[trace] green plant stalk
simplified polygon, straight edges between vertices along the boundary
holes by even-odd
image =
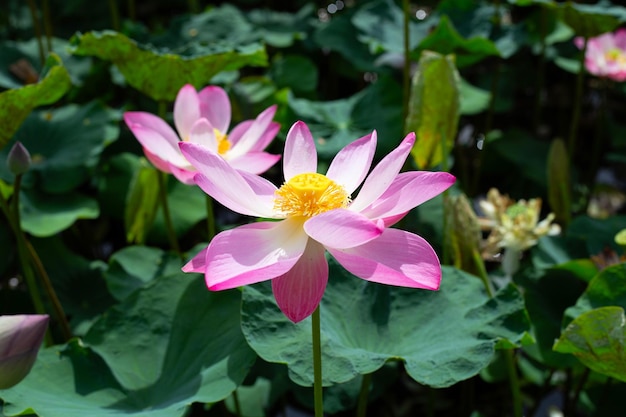
[[[578,127],[581,111],[581,104],[583,87],[584,73],[584,63],[588,42],[588,38],[584,37],[584,45],[579,60],[580,68],[576,78],[575,93],[571,121],[568,144],[568,150],[571,160],[573,160],[575,153],[576,140],[577,136],[576,134]]]
[[[169,241],[171,247],[184,263],[184,257],[180,249],[170,213],[167,197],[167,190],[166,186],[167,174],[160,171],[158,173],[159,198],[163,211],[164,220]],[[158,114],[161,119],[165,120],[166,116],[166,109],[167,103],[162,100],[158,102]]]
[[[119,31],[120,29],[120,21],[119,12],[117,4],[117,0],[110,0],[108,1],[112,27],[115,31]]]
[[[197,0],[188,0],[188,5],[189,11],[193,14],[194,14],[198,13],[200,8]]]
[[[128,18],[132,21],[134,22],[136,18],[136,9],[135,0],[128,0],[127,6]]]
[[[215,222],[214,211],[213,198],[206,194],[206,201],[207,221],[207,225],[208,241],[210,242],[216,234],[216,227]]]
[[[312,342],[313,358],[314,380],[314,413],[315,417],[323,417],[323,399],[322,376],[321,340],[320,308],[319,304],[312,315]]]
[[[184,258],[180,249],[170,213],[169,206],[167,199],[167,190],[166,186],[167,174],[163,172],[159,171],[158,174],[159,198],[163,211],[164,220],[168,237],[169,242],[171,247],[184,262]]]
[[[366,417],[367,410],[368,398],[372,377],[372,373],[367,374],[363,375],[358,400],[356,417]]]
[[[18,250],[18,255],[24,276],[30,291],[34,307],[37,312],[41,314],[45,313],[45,307],[43,303],[37,282],[32,270],[33,264],[41,278],[58,322],[65,341],[69,340],[72,336],[70,328],[65,314],[47,273],[37,253],[34,248],[27,239],[20,226],[19,199],[19,191],[21,187],[21,181],[22,175],[17,175],[15,181],[12,214],[8,204],[0,197],[0,207],[4,212],[16,238]],[[51,338],[47,343],[52,344]]]
[[[574,394],[571,400],[571,409],[575,411],[577,403],[578,403],[580,396],[581,393],[587,381],[590,374],[590,369],[586,367],[582,374],[574,392]]]
[[[507,349],[503,351],[505,357],[511,392],[513,405],[514,417],[522,417],[523,413],[523,408],[520,385],[515,362],[515,357],[513,349]],[[478,253],[474,250],[473,257],[477,267],[477,268],[481,275],[481,279],[490,298],[493,298],[494,295],[484,263],[484,262]]]
[[[445,131],[444,133],[443,128],[440,132],[441,143],[442,153],[442,169],[444,172],[448,172],[448,162],[446,142]],[[445,211],[447,206],[448,208],[449,206],[448,202],[449,198],[449,189],[446,189],[443,193],[443,201],[444,213],[442,221],[443,221],[443,228],[444,232],[448,230],[448,217]],[[442,259],[442,263],[445,265],[450,264],[450,255],[447,244],[443,245]]]
[[[402,4],[403,6],[403,32],[404,54],[403,77],[403,122],[406,126],[406,120],[408,116],[409,109],[410,85],[410,36],[409,27],[410,5],[409,0],[403,0]],[[402,131],[406,133],[406,128]]]
[[[233,399],[235,410],[236,415],[237,417],[241,417],[244,415],[242,415],[240,403],[237,391],[237,389],[236,388],[233,392]]]
[[[42,3],[43,22],[44,30],[46,38],[46,41],[48,52],[53,52],[52,43],[52,25],[50,15],[50,9],[49,0],[43,0]]]
[[[40,61],[40,65],[43,67],[45,60],[45,55],[44,46],[43,46],[41,29],[39,20],[37,16],[37,8],[34,0],[28,0],[28,6],[30,11],[31,17],[33,24],[33,28],[37,41]]]

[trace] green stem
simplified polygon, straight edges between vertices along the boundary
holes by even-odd
[[[540,7],[540,22],[539,26],[540,36],[540,45],[539,62],[537,68],[537,78],[535,92],[536,90],[534,115],[533,120],[533,130],[536,134],[541,123],[542,97],[545,80],[545,56],[546,44],[545,39],[547,12],[545,7]]]
[[[214,213],[213,199],[208,194],[206,197],[207,225],[208,239],[209,243],[216,234],[216,229]]]
[[[128,0],[127,6],[128,16],[129,19],[134,22],[136,18],[136,9],[135,0]]]
[[[580,55],[579,61],[580,67],[576,80],[575,93],[570,128],[568,146],[569,155],[573,160],[575,153],[576,140],[577,136],[577,132],[581,110],[581,104],[583,87],[584,73],[584,64],[587,47],[588,39],[586,36],[584,39],[584,45]]]
[[[115,31],[119,31],[120,29],[120,23],[119,12],[117,4],[117,0],[110,0],[108,1],[110,14],[112,27]]]
[[[472,250],[472,257],[474,261],[476,268],[480,274],[480,277],[485,287],[487,293],[490,298],[493,298],[494,294],[485,266],[485,264],[477,249]]]
[[[574,394],[571,401],[572,406],[572,410],[575,411],[581,393],[585,385],[590,374],[590,369],[586,367],[583,373],[580,378],[579,382],[576,387]]]
[[[312,315],[312,341],[313,357],[314,379],[314,403],[315,417],[323,417],[323,400],[322,377],[321,339],[320,308],[319,304],[318,306]]]
[[[12,202],[12,207],[8,207],[7,211],[7,215],[9,223],[13,223],[17,246],[19,259],[23,275],[28,287],[35,311],[39,314],[46,314],[46,312],[35,276],[28,261],[28,256],[26,246],[25,238],[20,226],[19,197],[22,175],[17,175],[15,181]]]
[[[34,0],[28,0],[28,4],[33,24],[33,28],[37,41],[40,61],[40,65],[43,66],[45,62],[45,53],[42,40],[42,36],[40,24],[37,14],[37,8]]]
[[[48,52],[52,52],[52,25],[50,15],[50,9],[49,0],[43,0],[42,3],[43,22],[44,30],[46,38],[46,41]]]
[[[242,415],[240,403],[237,391],[237,389],[236,388],[233,392],[233,399],[235,410],[236,416],[238,417],[242,417]]]
[[[189,10],[192,14],[196,14],[198,13],[200,8],[197,0],[188,0],[188,6]]]
[[[515,353],[513,349],[507,349],[502,352],[505,356],[511,391],[513,403],[513,411],[515,417],[523,417],[523,408],[520,385],[519,378],[517,372],[516,366]]]
[[[371,373],[363,375],[359,396],[358,399],[357,412],[356,417],[366,417],[367,410],[368,398],[372,378],[372,374]]]
[[[167,174],[163,172],[159,171],[158,174],[159,198],[163,211],[164,220],[168,237],[172,251],[173,249],[184,262],[184,258],[182,254],[178,243],[177,238],[171,217],[167,197],[167,188],[166,186]]]
[[[403,32],[404,54],[403,79],[403,120],[405,124],[408,116],[409,110],[410,84],[410,37],[409,26],[410,4],[409,0],[403,0],[402,4],[403,6]],[[404,133],[406,133],[406,129],[404,129]]]

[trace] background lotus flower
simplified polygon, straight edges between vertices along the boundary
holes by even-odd
[[[272,279],[272,287],[278,306],[291,321],[298,322],[312,314],[321,300],[328,278],[328,266],[325,256],[325,249],[351,273],[365,280],[393,285],[436,290],[440,285],[441,273],[439,261],[433,249],[423,238],[408,232],[388,227],[406,214],[409,210],[444,191],[454,183],[455,177],[445,172],[413,172],[399,173],[414,143],[415,135],[410,134],[367,175],[373,159],[376,145],[376,132],[352,142],[336,155],[325,176],[317,173],[317,154],[311,133],[303,122],[296,122],[290,130],[286,139],[283,163],[285,183],[279,188],[259,176],[238,172],[216,155],[193,143],[180,143],[181,151],[198,171],[194,181],[206,192],[222,204],[241,214],[283,220],[276,222],[257,222],[222,232],[202,251],[182,269],[187,272],[203,272],[209,290],[222,290]],[[361,191],[352,201],[351,194],[362,184]]]
[[[49,319],[48,315],[4,315],[0,317],[0,389],[6,389],[20,382],[29,372],[36,359],[38,351],[42,343],[47,327]]]
[[[612,79],[616,81],[622,81],[626,80],[626,29],[619,29],[614,33],[606,33],[588,40],[585,58],[585,67],[591,74]],[[583,49],[584,41],[583,37],[577,37],[573,41],[579,49]]]
[[[198,92],[190,85],[185,85],[180,89],[174,104],[174,122],[178,134],[162,119],[152,114],[144,112],[126,112],[123,117],[127,125],[141,144],[147,157],[158,169],[172,174],[183,183],[192,184],[195,170],[186,160],[179,150],[178,142],[182,140],[201,145],[221,156],[235,168],[257,174],[264,172],[277,162],[280,156],[263,152],[278,132],[280,125],[272,121],[277,106],[271,106],[265,110],[254,120],[248,120],[241,123],[228,132],[231,119],[231,108],[228,96],[222,88],[215,86],[209,86]]]

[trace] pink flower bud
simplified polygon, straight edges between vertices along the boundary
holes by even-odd
[[[7,159],[7,164],[10,171],[12,173],[15,175],[19,175],[23,174],[27,172],[30,166],[31,162],[31,158],[28,150],[24,147],[22,143],[18,141],[14,144],[9,153]]]
[[[4,389],[9,388],[21,381],[30,371],[36,359],[38,351],[42,343],[47,327],[49,319],[49,315],[4,315],[0,317],[0,389]]]

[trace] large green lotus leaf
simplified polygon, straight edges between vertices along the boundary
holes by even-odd
[[[8,90],[0,93],[0,125],[3,127],[0,130],[0,149],[6,146],[24,120],[35,107],[54,103],[60,99],[69,89],[71,85],[69,75],[57,54],[51,54],[46,63],[46,72],[39,83],[24,86],[19,88]]]
[[[459,90],[460,78],[454,62],[454,57],[450,55],[444,56],[436,52],[424,51],[420,59],[418,68],[413,77],[409,105],[409,109],[405,125],[408,132],[415,132],[416,140],[411,153],[419,169],[430,169],[440,164],[452,149],[456,136],[460,109]]]
[[[104,359],[122,386],[129,390],[145,392],[146,405],[155,405],[163,401],[184,400],[185,405],[195,401],[212,402],[221,400],[231,393],[243,380],[255,360],[256,356],[246,343],[241,332],[239,313],[241,293],[237,291],[210,292],[206,289],[203,277],[199,275],[189,275],[179,272],[177,274],[159,277],[146,285],[107,312],[90,330],[83,341],[89,345]]]
[[[539,271],[532,268],[526,268],[516,275],[516,281],[524,290],[525,303],[532,325],[531,334],[537,343],[523,347],[524,353],[536,361],[550,367],[561,369],[572,365],[576,362],[573,357],[552,351],[554,341],[561,334],[563,314],[568,307],[574,304],[585,288],[585,283],[572,276],[569,272],[556,269],[551,269]]]
[[[32,243],[42,262],[66,314],[69,317],[73,335],[84,335],[93,322],[107,309],[116,302],[107,289],[103,276],[103,271],[107,266],[101,261],[92,261],[78,254],[67,246],[61,237],[58,235],[43,239],[33,238]],[[93,248],[83,248],[87,252]]]
[[[375,53],[384,52],[393,52],[404,53],[404,39],[403,30],[404,14],[401,8],[392,0],[377,0],[366,4],[359,8],[352,18],[352,23],[360,30],[359,40],[369,45],[371,51]],[[437,22],[433,20],[418,23],[412,20],[409,23],[409,49],[416,47],[421,40],[426,37],[431,29]]]
[[[574,30],[577,35],[587,37],[594,37],[614,30],[619,26],[620,22],[626,20],[626,9],[619,6],[608,7],[600,4],[594,5],[579,4],[569,1],[562,4],[551,3],[550,7],[556,7],[557,12],[564,22]]]
[[[136,290],[140,288],[160,276],[173,274],[181,269],[181,260],[173,254],[169,254],[160,249],[143,246],[128,246],[113,254],[109,261],[109,266],[104,275],[108,288],[112,295],[119,301],[123,300]]]
[[[69,417],[126,415],[148,417],[175,417],[184,415],[192,402],[215,402],[224,399],[242,382],[256,358],[241,334],[239,314],[241,295],[237,290],[213,293],[206,290],[202,277],[179,274],[160,277],[136,292],[120,304],[110,309],[89,331],[82,342],[73,342],[65,349],[58,347],[44,350],[30,375],[20,384],[10,390],[0,391],[0,395],[6,402],[4,413],[11,417],[32,408],[41,417]]]
[[[275,81],[277,88],[288,88],[297,93],[310,92],[316,89],[318,81],[318,72],[316,64],[308,58],[302,55],[278,55],[273,59],[270,71],[270,77]]]
[[[412,53],[416,59],[422,51],[427,50],[435,51],[445,55],[450,54],[455,54],[456,58],[456,63],[459,68],[471,65],[489,56],[499,56],[500,52],[494,43],[488,39],[483,37],[473,37],[469,39],[463,38],[457,31],[450,20],[446,16],[442,16],[436,29],[420,42]]]
[[[595,371],[626,382],[626,318],[622,307],[613,306],[594,309],[583,313],[568,325],[554,345],[554,350],[563,353],[571,353],[585,365]]]
[[[597,274],[589,283],[587,288],[577,301],[575,305],[567,309],[565,315],[565,321],[568,322],[576,318],[582,314],[591,310],[607,306],[618,306],[626,309],[626,262],[608,267]]]
[[[352,20],[352,9],[341,13],[324,23],[320,24],[313,36],[313,38],[318,47],[339,53],[343,57],[350,63],[350,67],[363,71],[374,71],[376,68],[373,61],[374,57],[370,52],[368,46],[359,41],[357,29]]]
[[[505,339],[519,343],[528,327],[523,298],[514,286],[508,286],[491,299],[486,294],[482,283],[475,277],[450,267],[443,267],[442,287],[438,292],[402,288],[370,283],[353,277],[330,258],[330,280],[321,304],[321,326],[323,382],[326,386],[349,381],[359,374],[367,374],[380,369],[388,360],[402,360],[409,375],[420,383],[435,387],[446,387],[477,374],[493,357],[498,341]],[[310,317],[297,324],[290,322],[276,306],[269,283],[244,287],[242,310],[242,329],[249,344],[264,360],[288,364],[291,379],[298,384],[309,387],[313,381],[311,350],[311,323]]]
[[[459,85],[458,85],[460,97],[460,102],[459,113],[463,115],[473,115],[487,110],[491,99],[491,93],[488,91],[472,85],[461,77]]]
[[[318,152],[323,158],[330,159],[341,149],[355,140],[376,130],[378,135],[378,144],[377,151],[381,154],[386,153],[399,144],[402,138],[402,124],[401,91],[397,83],[388,77],[380,77],[378,81],[367,88],[348,98],[332,101],[318,102],[305,99],[289,98],[289,106],[299,118],[307,123],[315,139]]]
[[[181,87],[186,84],[193,84],[197,89],[207,84],[212,77],[223,71],[234,70],[247,65],[258,66],[267,66],[267,58],[264,48],[258,43],[239,48],[223,47],[214,49],[202,48],[200,52],[190,56],[178,55],[168,50],[158,51],[153,48],[140,45],[123,34],[111,31],[77,34],[72,40],[74,54],[93,56],[110,61],[116,65],[131,86],[157,101],[173,101]]]
[[[50,193],[65,193],[74,189],[89,179],[101,153],[108,144],[117,139],[119,132],[118,120],[121,113],[107,108],[95,101],[81,106],[73,104],[49,111],[33,111],[16,133],[12,142],[19,141],[29,150],[33,161],[29,171],[24,178],[24,187],[34,187]],[[0,177],[12,180],[12,175],[8,170],[5,160],[10,147],[0,150]]]
[[[64,194],[51,194],[45,193],[35,190],[26,190],[21,193],[20,200],[21,223],[22,229],[33,236],[42,237],[47,237],[52,236],[68,228],[79,219],[93,219],[99,217],[99,208],[97,202],[91,198],[76,192]]]

